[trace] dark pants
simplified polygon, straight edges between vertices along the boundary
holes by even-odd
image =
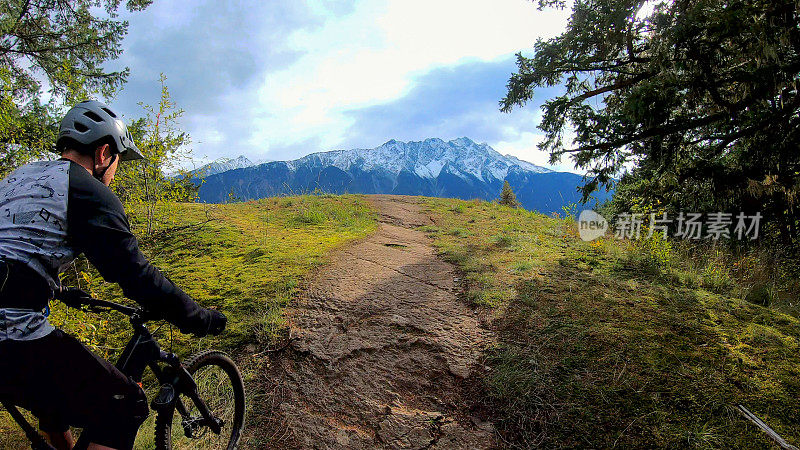
[[[11,400],[15,404],[30,411],[39,418],[41,430],[48,432],[62,432],[73,426],[85,429],[80,444],[91,442],[119,449],[131,449],[139,427],[149,413],[146,398],[140,387],[111,364],[93,353],[73,337],[58,329],[46,336],[32,341],[0,341],[0,395]]]

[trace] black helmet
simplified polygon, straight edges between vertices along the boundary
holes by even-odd
[[[105,103],[92,100],[79,103],[69,110],[61,122],[56,147],[59,151],[63,150],[66,139],[71,139],[85,145],[92,144],[103,138],[111,137],[116,145],[111,149],[119,154],[121,161],[142,159],[144,157],[133,141],[132,137],[125,124]]]

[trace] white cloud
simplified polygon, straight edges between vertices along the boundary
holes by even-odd
[[[109,67],[130,66],[130,81],[114,104],[130,118],[142,113],[136,102],[157,103],[160,73],[165,73],[174,100],[187,111],[181,123],[192,137],[196,157],[214,159],[244,154],[252,160],[297,158],[307,153],[350,145],[351,127],[361,117],[353,111],[370,111],[378,105],[392,105],[422,86],[438,70],[454,70],[453,83],[458,83],[460,68],[483,62],[507,64],[515,52],[529,53],[537,39],[556,35],[564,29],[570,10],[539,10],[531,0],[357,0],[352,4],[344,0],[273,1],[233,0],[228,2],[198,1],[157,2],[143,12],[122,14],[131,23],[122,58]],[[485,99],[479,111],[470,101],[435,102],[443,97],[431,89],[447,90],[445,85],[435,85],[424,92],[431,98],[416,99],[408,109],[409,121],[401,110],[379,133],[364,134],[358,145],[377,146],[377,135],[393,138],[458,137],[447,134],[462,127],[472,127],[470,137],[480,141],[502,135],[503,142],[487,141],[490,145],[541,164],[547,157],[533,154],[536,121],[519,119],[535,115],[533,105],[509,115],[497,113],[495,100],[485,101],[502,95],[507,75],[503,69],[492,82],[452,85],[464,91],[464,96]],[[414,114],[417,103],[424,114]],[[393,108],[375,108],[379,113]],[[492,118],[481,122],[481,115]]]
[[[509,154],[526,161],[558,171],[572,172],[576,173],[585,174],[585,171],[575,169],[573,164],[569,161],[568,156],[563,157],[561,161],[555,164],[549,162],[550,157],[549,153],[538,149],[538,144],[544,141],[545,137],[543,134],[534,132],[523,132],[518,135],[517,139],[506,141],[501,141],[494,144],[493,148],[503,154]]]
[[[352,122],[342,111],[391,101],[400,97],[411,88],[415,76],[431,70],[469,60],[490,61],[531,48],[537,38],[555,35],[564,29],[568,11],[549,10],[539,11],[533,2],[525,0],[465,1],[443,0],[429,1],[413,0],[381,1],[370,0],[358,2],[351,13],[342,17],[330,17],[322,27],[292,33],[287,40],[289,48],[306,53],[298,61],[281,71],[267,74],[259,90],[253,107],[257,132],[250,139],[251,145],[261,144],[262,148],[293,144],[316,136],[333,149],[344,139],[343,133]],[[318,4],[312,2],[312,9],[326,14]]]

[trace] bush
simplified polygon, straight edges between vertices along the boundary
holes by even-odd
[[[762,282],[754,285],[748,290],[745,296],[746,301],[759,305],[767,307],[773,304],[773,299],[776,297],[775,286],[771,284]]]
[[[733,287],[734,283],[728,271],[723,267],[714,263],[712,260],[710,263],[706,265],[701,275],[703,287],[716,292],[723,292]]]
[[[643,253],[649,264],[660,271],[667,271],[672,260],[672,244],[668,239],[664,239],[663,235],[659,233],[655,233],[651,236],[637,241],[637,249]]]

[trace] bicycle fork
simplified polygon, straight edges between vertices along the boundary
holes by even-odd
[[[203,426],[208,426],[215,434],[219,435],[225,422],[214,416],[200,397],[197,391],[197,384],[191,375],[177,359],[176,355],[166,354],[165,356],[175,362],[171,363],[168,359],[164,359],[169,365],[163,369],[159,367],[155,363],[151,363],[151,368],[156,374],[157,379],[161,382],[161,388],[159,394],[152,402],[151,407],[155,410],[169,409],[174,405],[183,419],[183,425],[186,436],[192,439],[194,431]],[[179,396],[180,393],[185,394],[193,402],[201,416],[200,418],[192,418]]]
[[[191,375],[181,363],[176,355],[162,350],[147,328],[136,318],[132,317],[131,322],[136,333],[122,353],[117,364],[119,370],[129,376],[137,383],[141,383],[145,368],[149,367],[154,373],[161,386],[159,394],[151,403],[151,409],[159,411],[175,406],[183,419],[183,424],[186,435],[191,438],[191,434],[202,426],[208,426],[215,434],[219,435],[224,425],[223,421],[214,417],[203,400],[199,396],[196,383]],[[181,393],[190,398],[202,416],[198,419],[191,418],[187,409],[179,397]],[[166,363],[165,367],[158,366],[158,362]]]

